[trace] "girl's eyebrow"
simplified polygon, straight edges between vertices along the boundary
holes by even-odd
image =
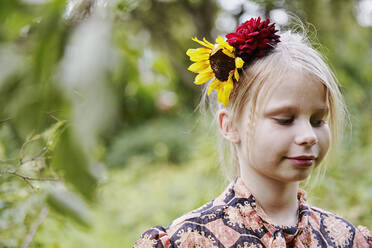
[[[265,110],[265,113],[264,113],[266,116],[279,114],[284,112],[285,113],[295,113],[298,111],[298,107],[296,106],[289,105],[285,105],[283,106],[275,107]],[[315,108],[314,113],[328,114],[329,110],[329,107],[327,106],[323,107]]]
[[[315,113],[316,112],[317,113],[321,113],[325,115],[327,115],[329,112],[329,107],[327,106],[325,107],[324,107],[316,109]]]
[[[265,110],[265,115],[275,115],[280,113],[287,112],[293,113],[297,111],[297,107],[295,106],[291,106],[285,105],[283,106],[276,107],[270,108]]]

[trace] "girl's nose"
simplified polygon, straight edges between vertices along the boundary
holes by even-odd
[[[295,138],[295,143],[299,145],[311,146],[315,145],[318,141],[312,126],[311,123],[307,122],[308,123],[304,123],[300,126],[302,127],[298,129],[298,133]]]

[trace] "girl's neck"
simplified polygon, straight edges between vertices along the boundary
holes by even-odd
[[[245,184],[254,196],[259,205],[260,205],[273,224],[278,225],[293,226],[297,224],[298,217],[297,212],[298,206],[297,195],[299,184],[298,182],[283,183],[260,174],[248,167],[248,171],[241,170],[241,178]]]

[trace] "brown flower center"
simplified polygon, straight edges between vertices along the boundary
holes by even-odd
[[[221,81],[227,81],[229,76],[230,71],[234,70],[235,68],[235,59],[228,56],[222,52],[222,48],[212,55],[209,57],[211,67],[217,79]]]

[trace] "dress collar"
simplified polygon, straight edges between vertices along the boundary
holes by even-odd
[[[309,208],[306,202],[305,192],[301,189],[299,189],[297,194],[298,204],[298,222],[296,226],[278,226],[271,223],[270,218],[266,214],[260,205],[257,203],[255,198],[243,181],[240,177],[237,177],[232,184],[232,190],[234,191],[235,197],[248,199],[249,204],[248,208],[240,208],[240,210],[242,217],[250,216],[250,220],[257,220],[257,224],[263,227],[267,230],[274,236],[279,235],[285,238],[286,243],[291,242],[298,234],[302,233],[308,224],[309,218],[310,213]]]

